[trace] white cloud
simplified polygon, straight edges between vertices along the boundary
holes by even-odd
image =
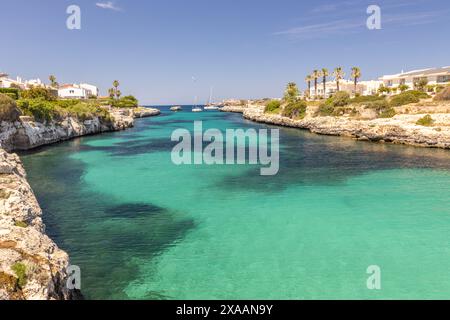
[[[116,11],[121,11],[122,9],[116,6],[115,5],[112,1],[107,1],[109,2],[100,2],[96,3],[96,6],[100,8],[105,9]]]
[[[291,39],[296,40],[300,40],[327,37],[333,35],[339,35],[357,32],[361,32],[366,30],[366,20],[361,18],[359,19],[343,19],[322,23],[305,25],[278,32],[273,33],[273,35],[286,36]],[[431,12],[407,13],[391,15],[382,15],[382,28],[385,29],[396,27],[417,25],[435,23],[440,17],[445,16],[445,12],[439,11],[435,11]]]

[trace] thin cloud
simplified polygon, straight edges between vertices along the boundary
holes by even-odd
[[[118,11],[122,11],[122,9],[116,6],[112,1],[107,1],[109,2],[100,2],[96,3],[96,6],[100,8],[109,10]]]
[[[286,36],[293,40],[299,40],[321,38],[336,35],[366,31],[366,19],[342,19],[325,23],[311,24],[293,28],[278,32],[273,33],[273,35],[280,36]],[[446,13],[442,11],[436,11],[432,12],[428,12],[390,15],[382,15],[381,20],[383,29],[396,26],[408,26],[433,23],[441,16]]]

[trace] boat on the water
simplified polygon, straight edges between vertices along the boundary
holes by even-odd
[[[193,107],[192,110],[192,112],[201,112],[204,110],[200,107]]]
[[[213,104],[212,104],[205,106],[204,109],[207,110],[218,110],[219,108],[219,107]]]
[[[180,106],[174,106],[169,109],[172,111],[181,111],[182,109],[182,107]]]
[[[210,94],[209,99],[207,104],[205,105],[204,110],[216,110],[220,108],[216,105],[216,104],[212,102],[213,100],[213,87],[211,87],[210,90]]]

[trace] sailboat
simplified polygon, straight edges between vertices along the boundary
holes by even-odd
[[[215,110],[219,109],[218,106],[216,106],[213,102],[212,104],[213,87],[211,87],[210,90],[210,94],[208,104],[203,108],[206,110]]]
[[[202,112],[203,110],[201,107],[197,106],[197,97],[195,97],[195,104],[193,108],[192,107],[192,112]]]

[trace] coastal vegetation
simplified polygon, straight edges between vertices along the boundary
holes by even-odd
[[[427,115],[419,119],[416,123],[417,125],[426,126],[432,126],[434,122],[434,121],[430,115],[428,113]]]
[[[300,93],[298,87],[294,82],[290,82],[287,86],[282,103],[279,104],[282,105],[282,115],[291,118],[303,118],[306,114],[307,105],[305,101],[301,100],[299,97]]]
[[[299,101],[292,102],[287,104],[284,108],[282,114],[283,116],[291,118],[304,118],[306,114],[307,106],[306,102],[301,100],[297,100]]]
[[[17,88],[0,88],[0,121],[16,121],[21,115],[33,117],[36,121],[43,122],[48,122],[54,120],[60,120],[68,116],[75,117],[80,120],[84,121],[99,117],[102,121],[111,122],[111,116],[107,107],[110,106],[116,108],[135,108],[139,107],[139,101],[132,95],[123,96],[119,88],[119,83],[117,80],[113,82],[113,88],[110,89],[110,98],[95,98],[82,100],[74,99],[59,99],[56,90],[51,88],[39,87],[32,87],[26,90],[21,90]],[[50,75],[50,80],[53,86],[57,86],[56,78]]]
[[[91,119],[95,117],[99,117],[103,120],[107,121],[111,120],[109,112],[104,108],[101,107],[98,103],[90,101],[70,100],[48,100],[41,98],[35,99],[21,99],[17,101],[17,105],[24,115],[33,117],[36,121],[43,122],[48,122],[54,120],[60,120],[68,116],[75,117],[83,121]]]
[[[265,104],[264,112],[269,113],[282,115],[286,117],[301,119],[306,116],[309,107],[311,110],[311,114],[317,116],[346,116],[364,119],[383,118],[389,118],[393,117],[398,113],[410,112],[395,109],[406,105],[417,103],[430,97],[428,93],[418,90],[407,90],[409,87],[405,85],[395,88],[399,93],[395,95],[385,95],[380,93],[391,93],[394,89],[385,87],[380,87],[379,93],[365,96],[356,94],[352,97],[348,91],[337,91],[329,97],[325,99],[320,97],[310,101],[308,91],[302,98],[298,89],[295,83],[291,82],[287,85],[282,101],[272,100]],[[314,91],[317,91],[316,82],[319,76],[322,77],[322,82],[326,84],[327,70],[316,70],[304,79],[310,88],[310,82],[314,81]],[[352,78],[356,86],[358,81],[361,76],[361,70],[355,66],[352,70]],[[450,95],[448,89],[444,88],[434,99],[448,100]],[[343,75],[342,68],[336,68],[334,73],[337,82]]]
[[[281,102],[278,100],[272,100],[268,102],[265,107],[265,112],[268,113],[279,113],[279,109],[281,105]]]
[[[27,274],[27,269],[25,265],[25,264],[18,262],[11,266],[12,271],[14,272],[17,277],[18,281],[17,284],[18,284],[20,288],[24,288],[27,283],[28,279]]]
[[[6,121],[13,122],[19,119],[19,117],[21,113],[17,106],[16,101],[9,96],[4,94],[0,93],[0,122],[2,121]]]

